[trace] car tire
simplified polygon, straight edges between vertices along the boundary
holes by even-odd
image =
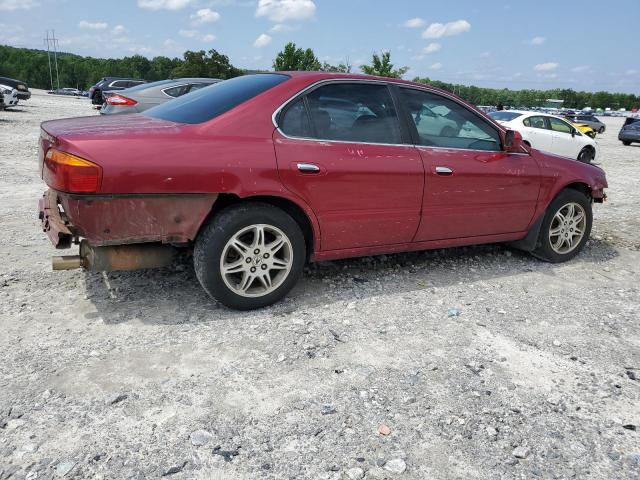
[[[265,203],[246,203],[230,206],[213,216],[202,229],[196,240],[193,257],[196,276],[207,293],[227,307],[239,310],[249,310],[264,307],[274,303],[286,295],[299,279],[306,261],[306,244],[301,228],[293,218],[281,209]]]
[[[579,190],[565,189],[558,194],[548,207],[540,229],[536,248],[532,253],[540,259],[553,263],[561,263],[572,259],[583,249],[590,235],[593,220],[591,199]]]
[[[603,126],[604,127],[600,127],[598,131],[599,134],[603,134],[605,131],[605,127]]]
[[[622,142],[624,146],[628,146],[631,145],[632,142],[628,141],[622,141]]]
[[[590,164],[594,158],[595,154],[594,150],[592,148],[587,146],[582,149],[579,154],[577,158],[578,161],[585,163]]]

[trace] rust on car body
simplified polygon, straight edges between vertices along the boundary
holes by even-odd
[[[202,223],[210,212],[218,194],[101,196],[86,196],[69,194],[50,190],[45,193],[40,205],[43,229],[57,248],[69,248],[73,238],[83,237],[94,247],[120,244],[154,242],[179,244],[191,241],[195,238]],[[74,220],[71,226],[66,217],[71,216]]]

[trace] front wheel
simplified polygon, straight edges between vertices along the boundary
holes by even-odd
[[[605,127],[603,126],[599,128],[598,133],[603,134],[605,131]]]
[[[594,158],[595,154],[595,153],[592,148],[588,147],[584,147],[580,152],[577,158],[578,161],[585,163],[590,164]]]
[[[271,205],[260,203],[250,203],[228,207],[211,219],[197,238],[194,250],[194,264],[196,275],[202,286],[209,294],[227,307],[240,310],[260,308],[276,302],[286,295],[295,284],[302,272],[306,259],[306,245],[301,229],[295,220],[282,210]]]
[[[631,143],[630,141],[624,141],[622,142],[624,146],[628,146],[632,144]]]
[[[592,226],[592,211],[590,199],[583,193],[576,190],[568,189],[562,191],[551,203],[548,208],[543,221],[538,239],[537,246],[533,254],[542,259],[554,263],[566,262],[576,256],[584,247],[589,237]]]

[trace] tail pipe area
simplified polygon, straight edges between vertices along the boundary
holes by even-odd
[[[53,257],[52,262],[53,270],[67,270],[81,268],[94,272],[122,270],[132,270],[165,267],[172,263],[175,250],[172,246],[157,243],[139,244],[93,247],[84,239],[80,244],[80,250],[79,255]]]

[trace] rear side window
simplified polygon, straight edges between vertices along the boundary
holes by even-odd
[[[184,84],[186,85],[180,85],[173,87],[168,88],[163,90],[164,93],[172,97],[178,97],[183,95],[187,93],[189,89],[189,84]]]
[[[275,74],[255,74],[238,77],[218,83],[210,88],[205,88],[183,96],[147,110],[143,114],[152,117],[179,123],[197,124],[208,121],[232,109],[250,99],[280,84],[289,79],[289,75]]]
[[[536,116],[532,117],[530,117],[523,120],[523,124],[528,127],[535,128],[544,129],[548,129],[546,122],[544,117]]]
[[[308,138],[312,136],[309,118],[306,107],[304,102],[304,98],[301,98],[287,108],[281,122],[280,128],[287,136]]]
[[[306,96],[307,113],[304,100],[300,99],[287,110],[281,123],[281,127],[284,133],[293,136],[308,137],[312,136],[317,139],[361,143],[400,144],[401,138],[398,117],[387,85],[355,83],[334,83],[316,88]]]

